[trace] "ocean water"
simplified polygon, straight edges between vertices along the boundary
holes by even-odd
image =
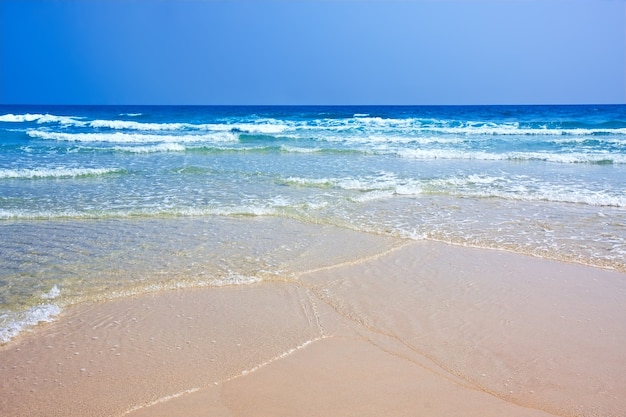
[[[363,257],[408,239],[432,239],[455,244],[490,248],[626,271],[626,106],[302,107],[0,106],[0,343],[4,343],[36,323],[53,319],[67,304],[187,286],[242,285],[272,279],[289,279],[300,272]]]

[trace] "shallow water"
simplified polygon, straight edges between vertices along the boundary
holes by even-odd
[[[6,222],[0,225],[2,236],[9,243],[0,249],[3,261],[0,297],[0,342],[6,342],[24,329],[40,321],[52,320],[62,307],[86,301],[103,300],[168,289],[212,286],[243,285],[272,280],[287,281],[302,272],[366,258],[402,244],[399,239],[377,237],[330,226],[308,224],[278,217],[231,217],[210,216],[198,217],[84,220],[50,220]]]
[[[108,298],[179,286],[244,284],[270,279],[287,279],[296,272],[368,256],[384,247],[355,244],[349,232],[385,236],[392,247],[403,239],[430,239],[463,245],[497,249],[626,271],[626,106],[348,107],[55,107],[1,106],[0,111],[0,321],[4,342],[29,324],[52,318],[65,305],[87,299]]]

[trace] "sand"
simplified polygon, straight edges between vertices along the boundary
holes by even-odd
[[[417,242],[363,261],[305,273],[294,279],[241,286],[170,291],[68,308],[56,322],[39,327],[0,348],[0,415],[5,416],[415,416],[624,416],[626,399],[626,274],[495,251],[451,246],[434,242]]]

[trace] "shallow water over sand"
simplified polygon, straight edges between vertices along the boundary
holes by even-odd
[[[467,248],[426,241],[395,247],[384,240],[377,243],[387,251],[360,261],[294,274],[290,280],[231,286],[156,292],[99,303],[86,303],[66,309],[58,321],[22,335],[0,349],[0,412],[7,415],[123,416],[200,415],[235,416],[258,415],[378,415],[386,409],[397,415],[414,415],[417,409],[430,416],[458,414],[474,417],[512,415],[528,417],[619,416],[624,408],[624,357],[626,280],[624,273],[550,261],[510,253]]]
[[[216,216],[203,218],[72,220],[61,221],[13,222],[1,224],[2,233],[8,244],[1,249],[4,260],[2,268],[4,285],[0,286],[0,342],[7,342],[24,328],[37,322],[51,320],[64,306],[89,301],[104,300],[162,290],[193,287],[243,285],[264,281],[285,281],[304,271],[362,259],[403,243],[398,239],[367,235],[330,226],[306,224],[277,217],[255,217],[233,218]]]

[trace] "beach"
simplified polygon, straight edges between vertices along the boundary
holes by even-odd
[[[626,105],[529,106],[2,106],[0,115],[0,415],[4,416],[350,416],[624,416],[626,382]]]
[[[355,415],[436,416],[621,416],[626,406],[625,306],[626,274],[510,253],[422,241],[393,246],[364,258],[303,272],[289,280],[230,286],[163,291],[67,308],[56,321],[22,334],[0,350],[0,413],[4,416],[294,416]]]
[[[353,0],[349,1],[0,0],[0,417],[626,417],[626,0],[514,1]]]

